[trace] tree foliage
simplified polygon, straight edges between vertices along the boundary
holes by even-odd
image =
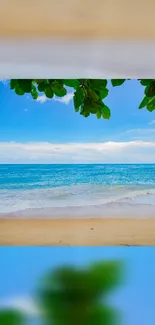
[[[43,325],[115,325],[120,324],[120,319],[118,319],[118,313],[108,301],[109,293],[122,283],[122,265],[117,261],[110,261],[106,262],[94,263],[85,269],[79,269],[75,267],[60,267],[54,271],[51,271],[43,277],[39,283],[36,293],[39,309],[41,312],[42,318],[39,323],[39,324]],[[15,310],[0,310],[0,324],[7,325],[25,325],[25,316]]]
[[[23,314],[18,311],[17,311],[13,309],[0,309],[0,325],[24,325],[25,323],[25,318]]]
[[[109,262],[104,262],[95,264],[86,269],[79,269],[72,267],[65,267],[57,269],[55,272],[49,272],[42,283],[42,287],[40,287],[39,294],[41,304],[43,307],[45,317],[44,322],[45,325],[97,325],[116,325],[118,320],[118,314],[108,301],[108,294],[116,287],[121,284],[122,278],[120,262],[111,261]]]
[[[40,93],[43,93],[47,98],[52,99],[54,95],[60,97],[64,97],[67,93],[66,87],[70,87],[73,88],[74,94],[73,98],[75,111],[78,112],[85,117],[87,117],[92,114],[95,114],[98,119],[102,118],[106,119],[110,119],[111,113],[110,109],[104,102],[105,98],[108,96],[109,92],[108,87],[107,89],[108,80],[104,79],[36,79],[10,79],[10,88],[15,91],[16,94],[21,96],[28,92],[32,97],[35,101],[37,99]],[[138,109],[141,109],[145,107],[148,111],[152,112],[155,108],[155,80],[151,79],[138,79],[142,86],[144,86],[144,97]],[[111,83],[113,87],[120,86],[127,80],[125,79],[111,79]]]

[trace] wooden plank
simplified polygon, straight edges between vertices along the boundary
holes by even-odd
[[[154,21],[155,5],[155,0],[149,0],[146,1],[136,0],[62,0],[0,0],[0,37],[13,36],[49,36],[72,37],[85,37],[90,38],[95,37],[108,38],[155,38],[155,25]]]

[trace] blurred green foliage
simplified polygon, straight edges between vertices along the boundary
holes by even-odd
[[[66,87],[70,87],[73,88],[74,94],[73,98],[75,111],[78,112],[85,117],[87,117],[92,114],[95,114],[98,119],[102,118],[106,119],[110,119],[111,113],[110,108],[105,105],[104,100],[108,95],[109,91],[107,87],[108,80],[104,79],[36,79],[10,79],[10,88],[15,91],[16,94],[21,96],[28,92],[32,97],[35,101],[37,99],[40,93],[43,93],[47,98],[52,99],[55,94],[58,97],[62,97],[66,95],[67,91]],[[146,107],[147,110],[151,112],[155,109],[155,80],[151,79],[138,79],[141,84],[144,88],[144,97],[139,107],[139,109]],[[111,82],[114,87],[122,85],[127,79],[111,79]]]
[[[119,262],[111,261],[109,262],[96,263],[85,269],[79,269],[72,267],[63,267],[53,272],[49,272],[41,283],[41,286],[39,292],[40,302],[45,312],[44,324],[48,325],[116,325],[118,323],[118,314],[108,301],[109,294],[122,283],[123,276],[122,271],[122,266]]]
[[[105,262],[95,263],[86,268],[81,269],[71,266],[61,267],[53,271],[48,272],[39,282],[36,294],[38,305],[42,317],[38,323],[42,325],[120,325],[120,319],[118,313],[108,300],[110,292],[122,284],[123,278],[123,272],[122,264],[117,261],[109,261]],[[25,320],[25,315],[23,315],[17,311],[9,309],[0,309],[0,325],[24,325],[28,324]]]
[[[23,314],[19,311],[17,311],[12,309],[8,309],[4,308],[6,309],[0,309],[0,325],[24,325],[25,323],[25,318]]]

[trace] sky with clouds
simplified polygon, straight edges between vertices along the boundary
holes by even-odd
[[[40,95],[37,101],[32,100],[28,95],[20,96],[15,95],[13,91],[9,89],[9,83],[1,79],[0,86],[1,101],[0,116],[0,163],[155,163],[155,112],[151,113],[145,110],[138,110],[138,107],[143,97],[144,89],[137,80],[130,80],[120,87],[114,88],[108,83],[109,95],[105,101],[106,105],[110,107],[112,115],[110,120],[98,120],[94,115],[86,119],[78,113],[74,113],[73,100],[73,94],[72,89],[68,89],[68,94],[62,98],[46,99],[45,95]]]

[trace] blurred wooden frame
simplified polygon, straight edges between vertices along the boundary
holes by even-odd
[[[0,0],[0,37],[11,37],[38,36],[80,37],[95,38],[99,37],[110,38],[142,38],[155,38],[155,25],[154,21],[155,5],[155,0],[149,0],[146,1],[142,0]]]

